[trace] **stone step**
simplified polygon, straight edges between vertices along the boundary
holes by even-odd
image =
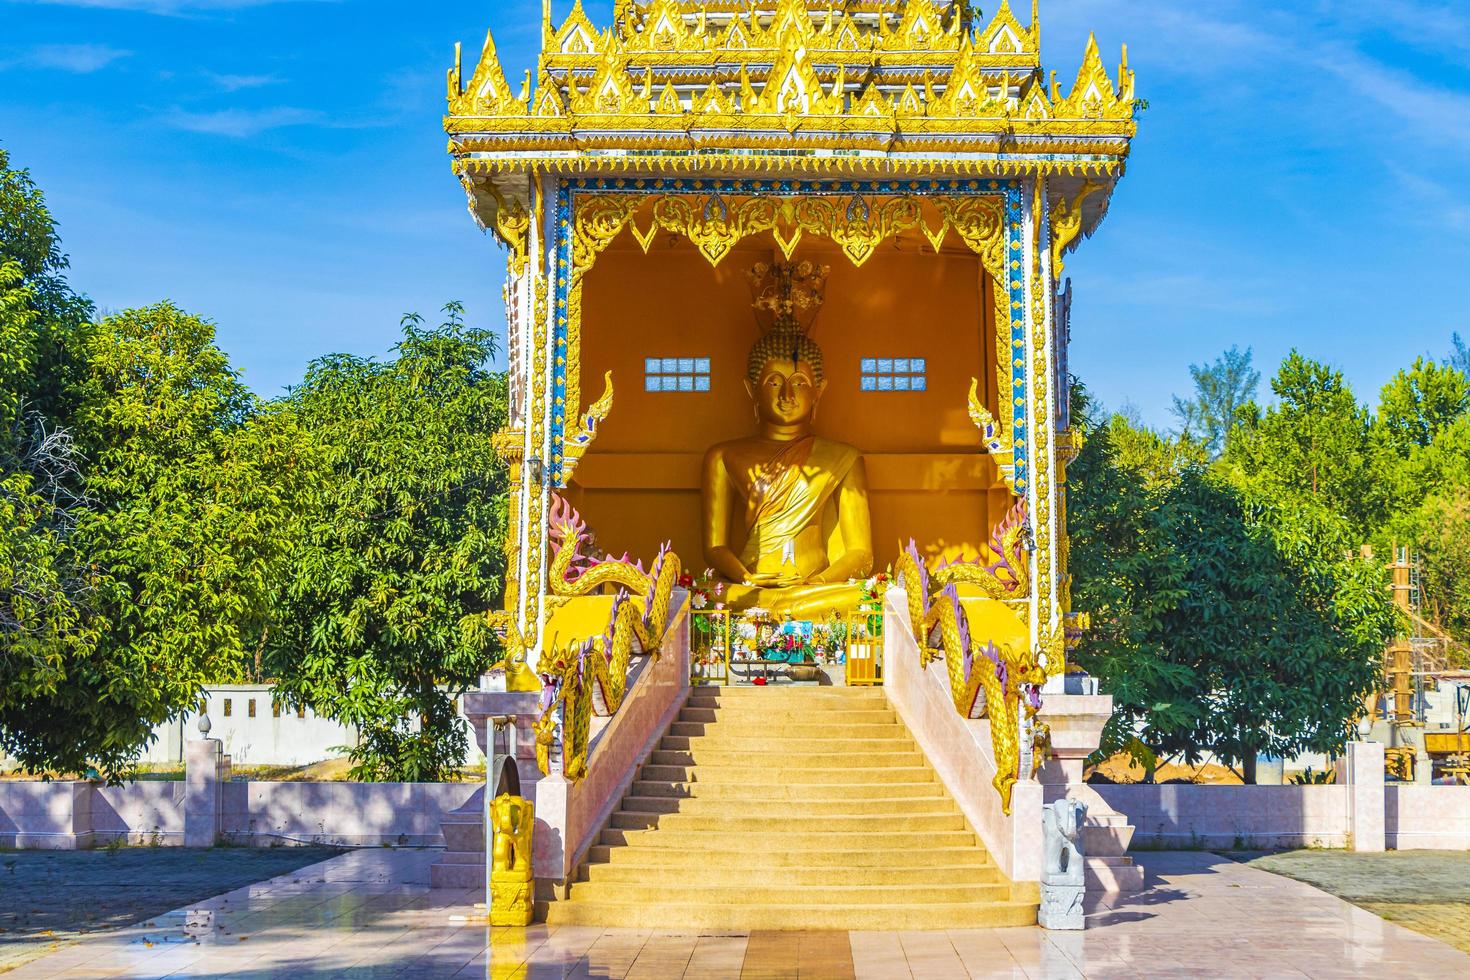
[[[888,886],[925,886],[950,884],[989,885],[1011,885],[996,867],[987,864],[946,867],[906,867],[790,866],[752,865],[736,860],[716,863],[701,862],[695,879],[699,884],[750,887],[769,887],[774,882],[784,885],[810,885],[859,886],[876,889]],[[668,888],[670,865],[627,861],[621,863],[598,863],[587,866],[583,873],[584,880],[594,882],[658,883]]]
[[[742,847],[726,838],[712,842],[698,854],[699,867],[768,870],[802,867],[847,868],[859,871],[875,869],[926,870],[979,869],[995,867],[986,851],[967,842],[952,844],[939,843],[932,847],[908,853],[884,849],[874,850],[861,847],[845,850],[838,844],[816,851],[788,846],[774,835],[761,849]],[[628,865],[684,869],[690,866],[689,854],[670,848],[642,846],[621,846],[599,843],[589,848],[590,867]]]
[[[691,704],[681,710],[677,721],[687,723],[746,722],[774,727],[791,723],[811,723],[818,718],[824,723],[848,724],[853,723],[878,724],[897,724],[897,714],[890,708],[854,707],[850,708],[813,710],[807,707],[776,708],[742,701],[738,703],[718,706],[698,706]]]
[[[643,882],[587,882],[575,884],[570,891],[574,902],[666,904],[673,907],[693,905],[723,905],[734,907],[793,905],[811,910],[827,906],[858,907],[870,906],[975,904],[1007,901],[1010,897],[1010,884],[946,884],[890,885],[879,888],[863,885],[797,885],[781,880],[769,881],[763,886],[706,884],[697,875],[681,876],[677,882],[654,880]]]
[[[722,686],[710,685],[702,685],[691,688],[690,700],[723,700],[760,699],[768,703],[787,701],[802,703],[822,701],[840,701],[854,703],[864,701],[875,701],[886,705],[887,697],[880,688],[862,687],[824,687],[818,686],[784,687],[733,685]]]
[[[903,832],[959,831],[967,827],[964,816],[951,806],[950,812],[890,814],[875,813],[820,816],[788,811],[775,820],[749,810],[725,810],[710,814],[681,812],[663,814],[659,813],[617,811],[611,817],[611,828],[620,830],[703,831],[743,835],[752,840],[774,834],[868,833]]]
[[[486,885],[486,867],[484,849],[477,852],[445,852],[430,868],[430,887],[437,889],[483,889]]]
[[[755,906],[719,904],[674,906],[665,900],[654,904],[583,902],[573,901],[552,903],[548,912],[547,924],[734,932],[773,930],[889,931],[991,928],[1036,925],[1037,903],[1015,902],[895,905],[851,905],[805,906],[798,904]]]
[[[698,778],[704,770],[694,769],[689,780],[663,780],[643,779],[633,783],[630,792],[634,797],[685,800],[748,800],[782,801],[798,806],[814,803],[852,801],[891,800],[901,802],[907,799],[942,797],[948,799],[941,784],[932,779],[907,782],[786,783],[748,782],[741,780],[714,782]]]
[[[632,795],[624,798],[621,808],[622,812],[659,814],[745,815],[749,819],[783,821],[803,815],[817,816],[870,815],[874,816],[903,815],[915,813],[959,813],[951,799],[938,792],[938,783],[929,785],[932,795],[888,798],[810,800],[770,799],[753,793],[744,798],[734,797],[721,798]]]
[[[887,737],[844,738],[834,732],[820,737],[804,738],[781,735],[761,736],[753,731],[749,733],[713,733],[697,736],[665,735],[658,745],[661,751],[709,751],[757,753],[785,760],[799,760],[815,756],[838,755],[867,759],[873,755],[900,752],[919,755],[917,745],[905,735],[897,732]]]
[[[762,781],[778,780],[790,785],[848,785],[856,783],[878,786],[900,783],[936,782],[933,772],[906,757],[894,764],[861,766],[853,763],[823,767],[818,765],[789,768],[777,762],[762,767],[747,757],[735,761],[711,762],[696,766],[687,753],[661,753],[655,750],[652,762],[642,767],[639,775],[642,779],[707,785],[740,786]],[[664,761],[656,757],[666,755]]]
[[[806,749],[784,753],[765,748],[733,749],[726,744],[719,747],[700,747],[679,749],[661,747],[651,753],[651,763],[658,766],[761,768],[766,772],[787,774],[826,769],[846,769],[862,772],[898,768],[916,768],[924,765],[924,756],[916,750],[852,752],[822,752]]]
[[[785,850],[808,852],[808,861],[828,851],[850,851],[868,848],[889,848],[910,853],[931,847],[943,848],[978,847],[979,843],[972,831],[952,829],[928,830],[891,830],[879,822],[875,830],[863,829],[846,832],[819,830],[790,831],[783,828],[766,826],[752,833],[749,850],[778,845]],[[600,844],[633,848],[684,850],[686,862],[696,863],[704,858],[703,852],[731,843],[732,829],[685,827],[631,828],[611,827],[601,833]]]
[[[1120,857],[1126,854],[1136,829],[1127,823],[1099,826],[1093,826],[1090,821],[1083,827],[1083,850],[1085,855],[1101,857]],[[1119,817],[1126,821],[1126,817],[1119,814],[1112,814]]]
[[[1087,888],[1090,893],[1100,892],[1105,893],[1126,894],[1141,891],[1144,887],[1145,871],[1129,857],[1098,857],[1089,855],[1084,858],[1085,879]]]
[[[708,739],[745,739],[785,743],[798,740],[840,743],[846,745],[867,740],[899,741],[907,744],[913,742],[906,730],[894,722],[859,723],[839,722],[772,722],[755,718],[738,720],[723,718],[712,722],[675,721],[670,727],[668,737],[702,737]]]

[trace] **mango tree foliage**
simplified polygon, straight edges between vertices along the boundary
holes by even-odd
[[[9,296],[9,304],[19,303],[32,314],[24,335],[28,367],[24,376],[11,379],[11,392],[19,395],[23,404],[22,418],[46,418],[52,426],[63,425],[74,406],[69,396],[80,342],[92,313],[89,301],[73,293],[64,275],[69,261],[63,253],[54,220],[46,206],[43,195],[25,170],[11,169],[7,152],[0,148],[0,266],[9,269],[10,284],[4,289],[23,289],[23,294]],[[0,350],[0,358],[17,353],[13,350]]]
[[[1117,416],[1091,434],[1082,455],[1069,471],[1074,605],[1092,613],[1094,625],[1077,654],[1080,665],[1101,677],[1117,708],[1103,748],[1117,751],[1135,734],[1154,752],[1195,761],[1210,751],[1252,780],[1257,753],[1333,752],[1343,745],[1363,698],[1377,681],[1382,647],[1394,624],[1382,564],[1348,556],[1350,535],[1341,520],[1326,510],[1263,498],[1204,462],[1202,447],[1169,442]]]
[[[31,306],[32,293],[20,285],[23,276],[17,261],[0,266],[0,717],[35,692],[55,689],[67,651],[85,642],[84,627],[75,599],[81,591],[65,549],[71,528],[75,459],[65,435],[48,431],[37,422],[23,426],[24,393],[33,379],[34,323],[40,318]]]
[[[208,678],[240,669],[247,637],[258,632],[288,544],[286,498],[301,456],[291,426],[263,418],[214,343],[211,325],[165,304],[111,316],[88,332],[79,355],[83,366],[72,429],[85,466],[86,495],[65,545],[69,560],[85,572],[85,643],[54,649],[52,675],[5,702],[0,721],[5,747],[29,767],[77,771],[93,764],[111,778],[126,771],[156,725],[187,710]]]
[[[506,473],[491,444],[506,419],[506,376],[489,370],[496,344],[491,332],[465,327],[454,304],[446,324],[429,330],[415,317],[405,318],[403,339],[386,363],[341,354],[315,362],[282,407],[310,438],[315,470],[304,495],[293,504],[298,514],[295,545],[266,642],[266,668],[277,679],[279,696],[359,729],[359,740],[352,754],[356,779],[440,780],[457,767],[467,744],[465,727],[452,702],[490,666],[492,651],[460,628],[462,618],[498,607],[505,571]]]

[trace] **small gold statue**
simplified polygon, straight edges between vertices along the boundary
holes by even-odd
[[[534,804],[524,799],[503,793],[493,800],[490,807],[493,840],[489,873],[491,897],[490,908],[490,925],[495,926],[526,926],[532,922],[534,913],[534,878],[532,870],[532,833],[534,825]]]
[[[828,268],[806,262],[759,264],[749,272],[756,312],[767,332],[750,350],[746,387],[755,405],[757,435],[716,445],[706,455],[703,474],[703,539],[706,562],[730,585],[727,602],[735,610],[758,606],[794,619],[815,620],[850,613],[861,599],[860,580],[870,573],[874,556],[864,459],[856,448],[813,435],[812,426],[825,383],[821,348],[806,335],[821,306]]]

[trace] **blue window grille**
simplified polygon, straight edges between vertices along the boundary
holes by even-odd
[[[925,358],[862,358],[861,362],[860,383],[863,392],[923,392],[927,390],[927,366]]]
[[[708,392],[710,388],[710,357],[676,357],[672,358],[645,358],[645,392]]]

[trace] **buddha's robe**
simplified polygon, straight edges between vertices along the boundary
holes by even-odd
[[[798,537],[807,531],[825,539],[827,510],[861,455],[853,447],[810,436],[785,446],[757,470],[746,503],[744,518],[746,541],[740,555],[742,564],[756,574],[802,574],[796,560]],[[816,584],[761,588],[734,584],[727,593],[729,605],[737,610],[758,607],[802,619],[824,619],[833,614],[844,615],[854,610],[861,596],[859,588],[846,583]]]

